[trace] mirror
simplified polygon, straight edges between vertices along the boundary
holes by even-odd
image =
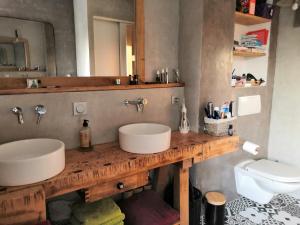
[[[26,2],[4,3],[0,12],[0,52],[0,89],[19,89],[27,87],[26,78],[38,78],[43,87],[65,87],[91,85],[112,85],[117,77],[121,79],[123,84],[127,84],[128,75],[138,74],[140,81],[144,82],[145,72],[145,53],[144,46],[145,42],[144,13],[144,0],[114,0],[112,4],[111,0],[77,0],[60,2],[61,7],[57,7],[56,2],[46,1],[32,0],[37,7],[32,7],[33,2]],[[37,8],[50,9],[42,12]],[[33,33],[38,29],[40,33]],[[85,77],[91,79],[81,79]]]
[[[30,74],[35,77],[46,76],[55,76],[56,72],[54,30],[52,25],[48,23],[4,17],[0,17],[0,77],[22,77],[25,73]]]
[[[94,46],[95,68],[95,76],[125,76],[134,75],[135,73],[134,60],[135,62],[134,49],[134,21],[125,21],[102,17],[95,16],[93,21],[94,35]]]

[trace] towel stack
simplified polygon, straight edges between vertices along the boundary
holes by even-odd
[[[123,220],[125,219],[125,216],[117,205],[112,199],[108,198],[100,201],[88,204],[77,204],[73,206],[72,213],[71,224],[74,225],[122,225],[124,224]]]

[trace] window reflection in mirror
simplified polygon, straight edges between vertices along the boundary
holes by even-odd
[[[94,17],[93,23],[94,31],[94,46],[95,68],[95,76],[126,76],[133,75],[135,72],[134,63],[135,59],[134,52],[134,22],[117,20],[109,18],[99,17]]]

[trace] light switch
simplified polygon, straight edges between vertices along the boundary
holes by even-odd
[[[73,105],[73,112],[74,116],[85,115],[87,114],[87,102],[74,102]]]
[[[239,97],[238,100],[238,116],[244,116],[248,115],[257,114],[261,112],[261,97],[260,95],[256,95],[254,96],[249,96]]]

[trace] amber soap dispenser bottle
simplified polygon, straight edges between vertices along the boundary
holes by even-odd
[[[89,120],[84,120],[82,129],[80,131],[80,147],[83,151],[87,151],[92,150],[91,139],[91,130],[89,126]]]

